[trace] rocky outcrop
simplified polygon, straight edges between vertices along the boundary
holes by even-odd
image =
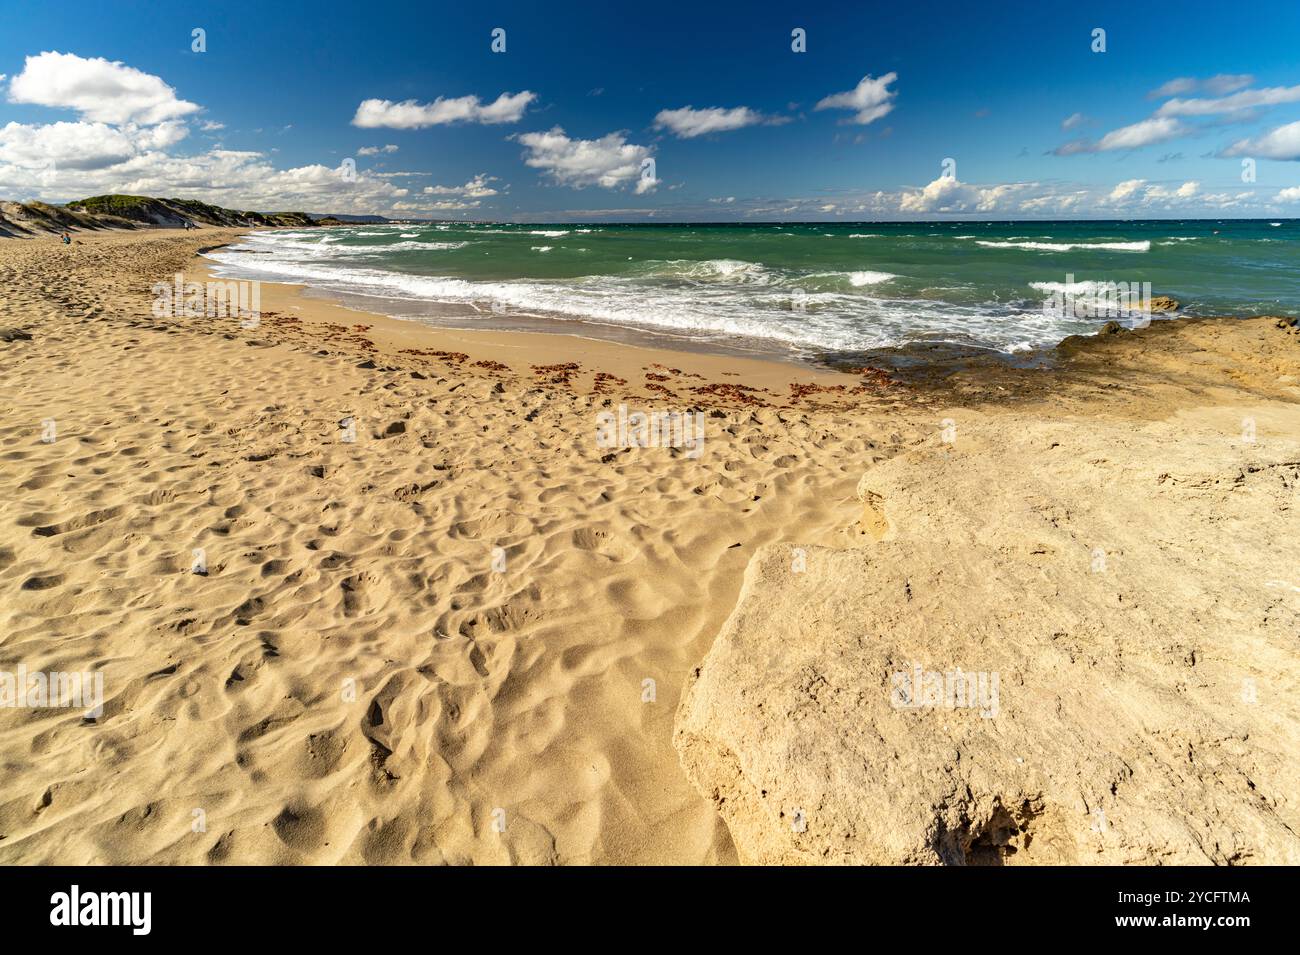
[[[859,484],[866,544],[857,549],[765,547],[751,561],[739,603],[683,692],[673,739],[693,785],[714,802],[748,863],[991,864],[1048,863],[1300,863],[1300,670],[1295,643],[1300,627],[1300,455],[1294,406],[1276,403],[1243,422],[1240,412],[1207,411],[1170,423],[1051,421],[1007,427],[991,415],[956,420],[946,437],[873,468]]]

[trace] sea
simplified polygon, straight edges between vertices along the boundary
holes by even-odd
[[[476,223],[387,224],[254,233],[209,254],[218,277],[296,283],[360,309],[445,327],[535,330],[804,359],[938,344],[1012,355],[1048,350],[1069,335],[1095,334],[1107,320],[1136,325],[1150,319],[1138,310],[1115,308],[1114,288],[1144,288],[1179,301],[1180,309],[1154,317],[1279,315],[1300,317],[1300,219],[1275,220],[670,224],[522,224]],[[1108,308],[1078,307],[1094,297]]]

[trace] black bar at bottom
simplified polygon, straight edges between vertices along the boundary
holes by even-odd
[[[6,867],[0,870],[0,911],[8,943],[30,935],[113,938],[129,944],[150,940],[239,942],[245,931],[259,943],[374,941],[391,931],[427,931],[445,918],[450,942],[461,930],[478,931],[487,924],[555,941],[579,936],[611,942],[621,923],[634,939],[667,935],[687,943],[692,926],[771,944],[770,931],[851,929],[861,939],[901,931],[942,944],[945,925],[968,939],[967,931],[1048,929],[1069,940],[1100,937],[1187,938],[1193,934],[1227,944],[1261,928],[1271,934],[1294,924],[1293,911],[1282,911],[1295,870],[1271,868],[1055,868],[949,869],[569,868],[565,869],[445,868],[293,868]]]

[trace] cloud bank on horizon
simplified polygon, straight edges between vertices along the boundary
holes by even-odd
[[[1259,81],[1253,73],[1187,69],[1121,97],[1083,34],[1078,67],[1056,87],[1028,82],[981,91],[981,73],[964,75],[961,95],[941,83],[944,67],[899,57],[818,56],[819,32],[741,35],[734,43],[768,41],[764,56],[788,66],[790,74],[766,80],[742,99],[746,76],[681,83],[691,98],[635,71],[578,80],[542,65],[498,70],[532,34],[515,28],[512,43],[481,35],[482,50],[460,80],[418,81],[399,63],[379,76],[362,67],[347,77],[342,89],[292,89],[292,70],[283,79],[296,112],[286,115],[276,94],[234,105],[227,94],[228,66],[210,76],[193,65],[208,49],[175,53],[178,78],[96,52],[49,48],[7,55],[20,36],[0,43],[0,197],[57,201],[110,192],[188,197],[236,208],[382,214],[399,217],[739,219],[1004,218],[1300,215],[1300,94],[1300,84]],[[652,54],[655,40],[628,31],[628,60]],[[203,42],[218,48],[224,35],[214,29]],[[967,97],[983,105],[966,110],[954,101]]]

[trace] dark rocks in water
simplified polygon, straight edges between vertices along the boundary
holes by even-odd
[[[1067,336],[1057,346],[1055,350],[1060,356],[1070,357],[1095,344],[1098,338],[1104,338],[1130,331],[1118,321],[1110,320],[1103,325],[1093,334],[1079,334]]]
[[[1149,312],[1166,312],[1175,311],[1180,308],[1180,303],[1172,298],[1167,296],[1152,296],[1147,304]]]
[[[902,381],[913,380],[915,376],[927,377],[943,376],[975,367],[1050,368],[1052,357],[1050,350],[1042,349],[1011,353],[1001,352],[985,347],[945,341],[915,341],[898,347],[819,353],[814,360],[818,365],[849,374],[863,374],[863,368],[875,368],[875,373],[886,374]]]

